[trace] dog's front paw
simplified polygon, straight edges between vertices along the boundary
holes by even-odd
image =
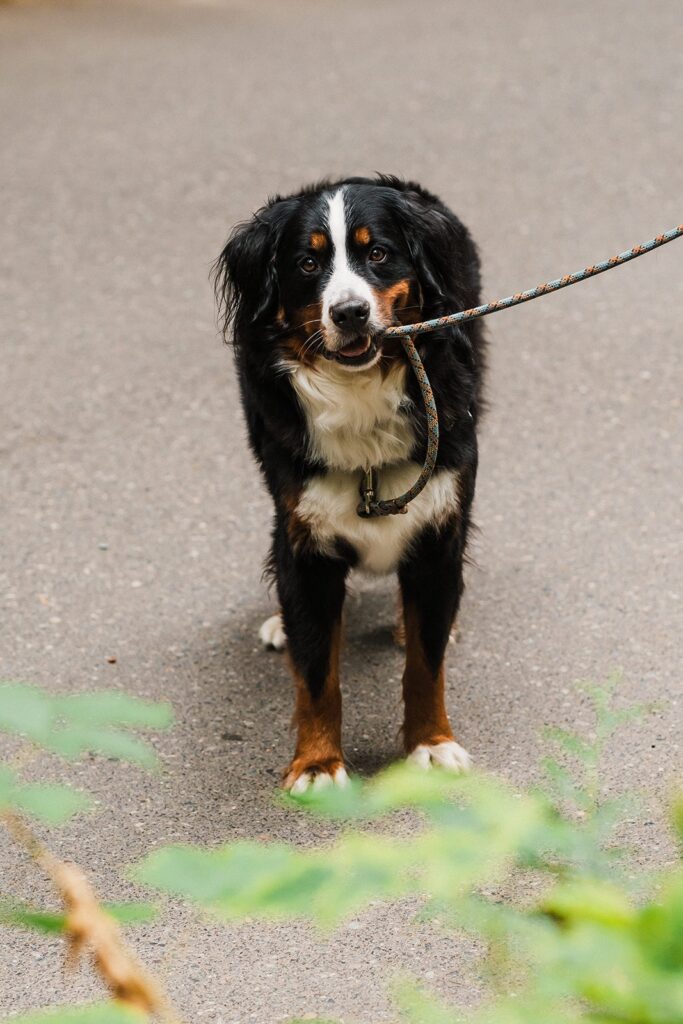
[[[339,787],[344,787],[349,783],[349,777],[341,760],[329,760],[316,763],[306,763],[300,759],[296,759],[285,772],[283,787],[295,796],[311,791],[318,791],[332,785]]]
[[[266,649],[281,651],[286,647],[286,637],[281,613],[278,612],[264,621],[259,629],[259,638]]]
[[[430,744],[424,743],[418,745],[408,754],[407,761],[416,764],[423,769],[427,769],[434,765],[455,772],[461,773],[470,771],[472,760],[467,751],[454,740],[448,740]]]

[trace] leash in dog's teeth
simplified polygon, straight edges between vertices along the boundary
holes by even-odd
[[[438,451],[439,435],[438,415],[430,383],[418,352],[412,339],[413,335],[432,332],[440,328],[475,319],[531,300],[574,284],[615,268],[682,236],[683,228],[682,224],[650,240],[600,263],[520,293],[473,308],[419,323],[389,328],[383,334],[399,338],[419,385],[427,417],[427,450],[422,470],[411,488],[399,496],[381,501],[377,499],[378,475],[376,469],[371,468],[364,472],[361,484],[361,500],[356,513],[363,518],[380,517],[407,512],[407,506],[425,487],[435,468]]]

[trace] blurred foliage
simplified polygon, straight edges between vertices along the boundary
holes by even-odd
[[[33,748],[47,750],[68,759],[78,758],[86,753],[96,753],[152,768],[157,764],[156,753],[150,744],[128,731],[132,729],[163,729],[171,725],[173,720],[170,704],[145,701],[118,691],[107,691],[56,696],[31,685],[0,682],[0,731],[25,739]],[[9,810],[22,813],[49,825],[58,825],[91,806],[90,798],[68,786],[50,783],[27,784],[19,780],[17,767],[0,760],[0,811]],[[27,760],[19,756],[16,761]]]
[[[49,783],[24,783],[19,776],[20,766],[30,762],[33,751],[46,750],[70,760],[93,752],[153,769],[157,762],[154,748],[129,730],[166,728],[173,722],[170,706],[164,703],[153,703],[116,691],[55,696],[33,686],[16,683],[1,683],[0,688],[0,731],[25,739],[12,765],[0,761],[0,822],[5,818],[12,834],[17,835],[12,823],[27,816],[48,825],[62,824],[75,814],[90,807],[92,803],[87,796],[64,785]],[[12,1024],[133,1024],[148,1019],[146,1015],[116,1002],[110,1001],[82,1007],[64,1007],[11,1018]],[[62,935],[74,943],[69,914],[49,911],[20,904],[6,895],[0,897],[0,925]],[[102,909],[121,925],[149,923],[156,917],[156,908],[148,903],[102,904]],[[29,837],[29,850],[40,860],[42,847],[36,837],[22,826],[21,832]],[[81,941],[87,943],[88,935],[81,931]]]
[[[637,902],[634,885],[625,874],[623,853],[614,842],[614,829],[623,814],[624,800],[606,800],[600,792],[599,762],[605,743],[619,725],[643,713],[644,708],[615,709],[613,703],[616,675],[601,687],[586,687],[595,709],[596,725],[590,740],[559,729],[550,733],[564,760],[545,760],[546,785],[520,793],[505,783],[482,775],[461,777],[404,766],[393,767],[368,783],[318,791],[292,802],[313,813],[357,824],[329,848],[307,851],[285,844],[234,843],[210,850],[173,845],[155,850],[136,867],[134,877],[159,890],[186,898],[220,918],[300,916],[329,927],[373,902],[411,895],[423,897],[424,913],[444,926],[465,930],[484,940],[488,950],[485,966],[492,996],[477,1011],[457,1012],[433,999],[420,987],[406,981],[395,992],[400,1011],[411,1024],[453,1024],[464,1021],[480,1024],[618,1024],[683,1024],[683,870],[680,864],[651,881],[646,898]],[[405,809],[421,813],[422,827],[403,836],[394,829],[378,832],[378,819]],[[495,892],[515,879],[535,894],[524,905],[503,899]],[[358,829],[361,822],[375,822],[371,831]],[[679,827],[683,814],[679,808],[674,816]]]
[[[150,745],[126,730],[139,728],[162,729],[172,725],[172,713],[169,704],[146,701],[118,691],[104,691],[56,696],[32,686],[16,683],[0,683],[0,730],[26,738],[41,747],[69,759],[77,758],[85,753],[92,752],[150,767],[156,765],[156,754]]]
[[[154,850],[133,869],[135,879],[165,893],[182,897],[223,919],[302,917],[328,929],[374,902],[420,897],[422,918],[475,936],[487,948],[481,967],[490,993],[478,1009],[465,1011],[446,1006],[409,978],[393,988],[398,1011],[407,1024],[683,1024],[683,867],[680,862],[655,876],[635,875],[614,836],[629,802],[604,796],[600,780],[600,757],[614,730],[648,709],[614,707],[615,675],[603,687],[585,686],[595,710],[595,726],[588,738],[563,729],[547,731],[558,754],[543,761],[545,782],[524,792],[488,775],[459,776],[396,765],[369,782],[282,799],[291,807],[347,824],[339,839],[328,847],[304,851],[286,843],[237,842],[211,849],[173,845]],[[69,758],[91,749],[145,764],[153,763],[153,751],[126,729],[162,727],[170,723],[169,709],[115,693],[55,698],[31,687],[0,686],[0,727]],[[84,806],[84,797],[63,787],[24,784],[8,766],[0,766],[0,805],[56,824]],[[141,1016],[112,1002],[14,1017],[13,1024],[130,1024]],[[66,916],[8,902],[0,905],[0,923],[47,932],[63,932]],[[120,923],[151,920],[155,909],[146,903],[104,906]],[[683,851],[683,799],[673,807],[673,825]],[[503,895],[523,891],[524,900]]]
[[[152,767],[156,762],[155,752],[149,744],[123,730],[131,728],[162,728],[171,724],[172,718],[168,705],[148,702],[114,691],[63,696],[54,696],[35,687],[16,683],[0,683],[0,730],[23,738],[35,746],[72,759],[88,752],[94,752]],[[91,806],[88,797],[67,786],[46,783],[26,784],[19,780],[16,769],[0,761],[0,809],[12,809],[26,814],[46,824],[57,825]]]
[[[146,1016],[114,1002],[104,1002],[85,1006],[75,1007],[67,1007],[34,1012],[9,1019],[6,1024],[138,1024],[147,1019]]]
[[[80,811],[87,809],[90,805],[90,801],[85,795],[65,786],[45,783],[33,784],[24,784],[19,781],[14,771],[8,766],[0,763],[0,811],[4,808],[10,808],[22,812],[47,824],[54,825],[61,824]]]
[[[0,899],[0,924],[9,925],[34,930],[48,934],[60,934],[66,931],[66,914],[38,909],[27,905]],[[151,903],[133,902],[123,903],[105,903],[101,904],[103,910],[116,920],[122,926],[152,923],[158,915],[157,907]]]

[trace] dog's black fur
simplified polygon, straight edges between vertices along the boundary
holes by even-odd
[[[382,175],[375,178],[355,177],[313,185],[292,196],[273,198],[247,222],[236,228],[215,265],[216,289],[226,331],[232,324],[241,395],[251,446],[273,499],[275,510],[270,566],[276,580],[290,655],[297,678],[302,679],[314,706],[324,692],[329,673],[334,628],[341,618],[346,576],[358,559],[353,546],[340,537],[333,553],[319,551],[296,516],[296,502],[309,480],[328,471],[324,461],[312,454],[307,420],[282,360],[312,363],[326,353],[325,330],[314,333],[305,320],[320,322],[321,296],[331,269],[317,253],[312,254],[321,263],[314,273],[304,273],[300,266],[324,218],[326,197],[344,187],[348,222],[362,224],[390,255],[383,262],[371,263],[361,248],[352,250],[353,266],[381,299],[399,281],[414,301],[412,307],[394,309],[390,322],[417,322],[475,306],[480,302],[480,269],[475,244],[459,219],[435,196],[417,184]],[[397,566],[404,606],[416,609],[420,647],[432,673],[437,676],[463,588],[462,573],[477,466],[477,424],[481,411],[485,355],[482,325],[477,319],[418,337],[419,349],[434,392],[441,427],[437,469],[459,471],[459,506],[445,522],[426,526],[403,553]],[[421,396],[413,374],[406,375],[414,432],[412,459],[420,464],[425,453],[426,421]],[[384,344],[383,363],[404,359],[399,343]],[[321,759],[308,767],[313,772],[325,770]]]

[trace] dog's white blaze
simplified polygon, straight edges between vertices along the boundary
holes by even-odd
[[[322,324],[331,335],[336,333],[336,328],[330,316],[330,306],[348,297],[355,296],[368,301],[370,305],[370,322],[378,324],[378,313],[376,299],[368,282],[353,270],[349,264],[347,246],[348,228],[344,200],[344,189],[342,188],[328,198],[328,227],[333,249],[332,273],[322,294]]]

